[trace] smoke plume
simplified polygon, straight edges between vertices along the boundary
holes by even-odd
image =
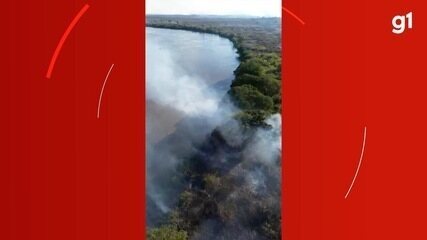
[[[265,120],[266,126],[248,129],[232,117],[239,111],[228,98],[226,93],[233,78],[233,71],[238,65],[236,52],[228,40],[209,35],[212,39],[205,35],[193,33],[200,37],[200,42],[209,42],[217,47],[200,45],[197,41],[197,37],[191,36],[192,42],[188,44],[193,47],[191,51],[183,47],[164,40],[170,30],[152,30],[148,28],[147,33],[147,186],[147,218],[148,226],[156,226],[165,222],[166,217],[179,203],[179,196],[185,190],[198,191],[215,204],[194,232],[192,239],[218,240],[223,239],[265,239],[258,234],[270,226],[263,226],[264,223],[276,222],[280,215],[280,192],[281,118],[278,113]],[[197,162],[198,172],[221,175],[219,187],[232,183],[226,193],[211,193],[200,190],[205,181],[196,177],[190,177],[183,172],[181,166],[190,161]],[[227,58],[231,56],[232,62],[224,63],[222,51]],[[182,42],[186,36],[177,34],[178,41]]]

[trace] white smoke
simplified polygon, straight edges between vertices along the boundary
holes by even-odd
[[[238,66],[237,55],[230,41],[213,35],[206,35],[184,31],[147,28],[146,77],[147,125],[147,196],[151,205],[148,209],[148,221],[150,225],[150,214],[167,213],[176,202],[176,198],[170,197],[179,195],[180,190],[170,184],[165,178],[178,174],[176,168],[178,164],[195,152],[194,143],[202,142],[211,131],[225,119],[229,119],[234,110],[233,106],[224,100],[228,89],[234,76],[233,72]],[[214,49],[204,43],[211,43],[218,48]],[[228,61],[222,61],[224,57]]]
[[[170,106],[188,116],[203,115],[211,114],[217,110],[220,98],[216,92],[211,90],[200,76],[192,75],[184,70],[172,55],[169,49],[163,48],[157,42],[153,42],[151,47],[147,48],[148,54],[155,58],[147,62],[147,67],[148,79],[155,79],[155,81],[147,81],[146,89],[146,95],[148,100],[152,100],[159,104]]]
[[[245,159],[251,159],[254,161],[259,161],[263,162],[267,164],[275,163],[280,156],[282,148],[281,137],[281,128],[282,130],[281,121],[281,114],[274,114],[264,122],[272,127],[269,129],[264,129],[262,128],[258,129],[253,139],[250,143],[248,147],[245,148],[244,155]]]
[[[177,121],[173,134],[166,136],[160,142],[147,139],[147,196],[152,206],[147,207],[149,225],[154,226],[160,215],[154,215],[150,219],[150,214],[167,213],[175,206],[179,194],[186,186],[173,185],[179,181],[170,177],[181,173],[175,168],[186,159],[197,154],[201,155],[207,166],[226,171],[235,179],[241,179],[245,182],[241,187],[230,192],[227,201],[242,202],[242,196],[254,197],[250,200],[267,202],[267,206],[272,209],[280,209],[280,188],[281,122],[281,114],[276,114],[268,118],[265,122],[269,127],[260,127],[252,131],[240,125],[239,121],[233,120],[232,116],[237,109],[227,99],[226,92],[229,88],[233,71],[238,65],[229,67],[229,78],[225,89],[214,87],[212,78],[225,79],[217,74],[222,73],[225,69],[216,69],[214,63],[221,61],[210,55],[200,54],[200,61],[197,56],[188,56],[182,50],[174,48],[163,41],[147,37],[147,100],[177,112],[181,113],[182,118]],[[258,234],[253,230],[235,223],[225,226],[207,218],[196,232],[192,240],[205,239],[259,239]],[[217,149],[204,150],[198,147],[208,139],[212,140],[212,133],[215,128],[219,132],[216,141],[223,139],[225,143],[217,143]],[[161,114],[156,118],[147,118],[147,135],[150,136],[160,129],[155,126],[164,121]],[[212,74],[206,75],[199,68],[205,66]],[[246,219],[246,212],[241,209],[236,212]],[[187,60],[192,62],[195,66],[185,66]],[[209,62],[200,62],[209,57]],[[222,229],[220,235],[217,229]],[[236,158],[240,162],[233,162]],[[232,150],[223,150],[228,147]]]

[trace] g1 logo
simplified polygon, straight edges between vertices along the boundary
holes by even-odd
[[[407,21],[407,25],[408,29],[412,29],[413,27],[413,13],[411,12],[405,15],[399,15],[395,16],[392,20],[392,25],[393,27],[392,32],[396,34],[402,34],[406,29],[406,19]]]

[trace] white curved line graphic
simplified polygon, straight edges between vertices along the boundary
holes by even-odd
[[[366,142],[367,131],[367,127],[365,125],[364,131],[362,147],[362,149],[358,165],[357,169],[351,184],[345,196],[345,200],[348,197],[352,189],[359,172],[362,162],[364,154]]]
[[[114,67],[114,64],[112,64],[105,78],[100,94],[98,104],[97,117],[99,120],[100,116],[100,111],[102,99],[104,91],[106,84],[111,72]]]

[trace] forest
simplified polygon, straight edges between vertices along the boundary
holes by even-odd
[[[149,15],[146,19],[146,26],[158,28],[178,29],[219,35],[232,41],[239,54],[240,64],[234,73],[235,77],[229,89],[227,98],[239,109],[230,121],[214,129],[202,143],[198,144],[196,153],[180,162],[175,175],[166,184],[172,189],[180,189],[175,206],[156,226],[148,228],[147,239],[154,240],[243,239],[248,240],[281,239],[280,191],[281,167],[281,150],[280,145],[281,123],[277,124],[280,118],[281,106],[281,35],[280,18],[219,17],[213,16],[189,16]]]

